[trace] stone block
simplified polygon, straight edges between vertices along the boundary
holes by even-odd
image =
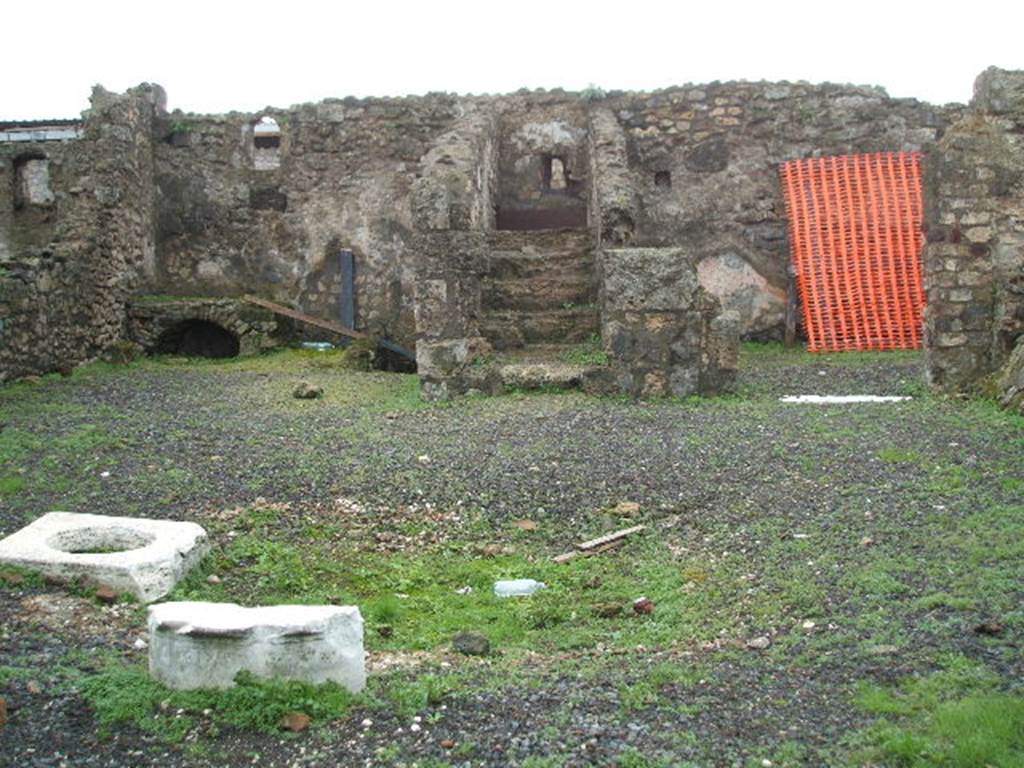
[[[150,640],[149,665],[152,676],[172,689],[231,688],[237,674],[244,670],[260,678],[298,680],[316,684],[333,681],[355,692],[362,690],[366,680],[363,640],[363,620],[357,607],[288,605],[249,608],[229,603],[190,602],[170,602],[150,607],[148,621]]]
[[[415,319],[417,332],[425,337],[436,337],[441,335],[449,321],[447,280],[439,279],[433,280],[422,280],[415,285]]]
[[[151,602],[169,593],[178,581],[201,560],[208,550],[206,531],[196,523],[61,512],[50,512],[0,542],[0,562],[28,568],[55,580],[68,582],[80,579],[131,594],[144,602]]]
[[[641,311],[648,312],[681,311],[690,309],[697,299],[700,289],[697,273],[685,248],[633,248],[629,249],[607,249],[602,255],[602,268],[604,277],[603,296],[606,311],[617,312]]]
[[[976,110],[997,115],[1005,115],[1016,120],[1024,120],[1024,71],[1011,71],[990,67],[978,76],[974,85],[974,95],[971,105]]]

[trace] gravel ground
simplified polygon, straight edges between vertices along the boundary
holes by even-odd
[[[751,577],[750,595],[783,580],[791,564],[762,561],[755,536],[820,537],[850,569],[863,558],[857,542],[884,542],[893,553],[928,546],[917,539],[937,511],[959,521],[981,505],[1020,504],[1021,488],[1005,478],[1024,477],[1024,426],[964,402],[924,396],[918,355],[810,358],[804,355],[747,354],[737,396],[711,401],[642,403],[562,394],[463,400],[449,407],[422,408],[415,401],[407,376],[352,373],[311,365],[309,357],[213,365],[147,364],[0,390],[8,452],[0,470],[23,480],[16,492],[0,498],[0,536],[51,509],[168,517],[205,523],[224,511],[267,499],[316,513],[340,497],[360,502],[383,529],[418,510],[442,510],[441,538],[470,536],[469,519],[498,528],[524,516],[545,522],[553,532],[537,540],[545,552],[606,528],[596,511],[628,499],[639,503],[666,541],[714,562],[732,552],[750,556],[752,573],[778,568],[777,579]],[[984,604],[957,616],[942,606],[923,608],[918,598],[935,590],[935,584],[915,584],[879,614],[903,634],[899,652],[865,644],[880,633],[857,619],[867,610],[839,571],[817,575],[844,642],[830,645],[822,639],[833,625],[818,626],[777,654],[749,651],[743,637],[722,637],[696,647],[592,650],[576,654],[511,655],[500,664],[520,684],[490,683],[490,667],[437,652],[419,661],[416,670],[457,671],[471,681],[418,721],[382,710],[362,710],[314,732],[282,738],[226,730],[202,743],[170,746],[131,726],[100,738],[94,717],[63,667],[86,673],[98,650],[141,660],[145,652],[131,648],[142,627],[140,608],[103,605],[47,587],[0,587],[0,693],[7,701],[9,721],[0,730],[0,766],[635,765],[821,765],[848,735],[869,726],[873,718],[850,704],[861,680],[887,683],[932,669],[941,653],[957,652],[985,664],[1009,681],[1024,676],[1017,623],[999,640],[978,637],[969,627],[990,617]],[[707,670],[706,678],[674,682],[662,688],[658,706],[623,707],[623,690],[640,682],[653,664],[667,662]],[[833,407],[788,405],[777,402],[785,394],[909,394],[911,403]],[[290,390],[303,377],[325,386],[323,401],[293,401]],[[736,611],[751,611],[750,630],[758,629],[753,599],[738,593]],[[758,630],[773,638],[784,630],[769,625]],[[3,667],[30,671],[4,679]],[[910,466],[900,452],[927,458]]]

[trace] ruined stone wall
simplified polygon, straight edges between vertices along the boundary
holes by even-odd
[[[0,296],[8,343],[4,370],[43,370],[96,355],[124,330],[124,300],[130,292],[180,296],[237,296],[253,292],[326,318],[337,319],[340,301],[339,249],[352,249],[356,258],[356,327],[410,345],[416,340],[415,295],[419,279],[461,281],[462,266],[443,277],[445,259],[457,264],[466,245],[462,234],[504,229],[569,227],[590,233],[590,246],[684,247],[697,266],[699,279],[731,310],[738,310],[747,335],[775,336],[781,325],[787,255],[783,204],[776,173],[779,161],[816,154],[916,149],[939,136],[958,111],[889,98],[877,89],[827,85],[730,83],[674,88],[654,93],[575,94],[558,91],[475,97],[436,95],[398,99],[333,100],[248,114],[194,115],[163,113],[160,89],[146,86],[119,98],[98,90],[82,139],[38,148],[53,155],[45,166],[23,153],[33,147],[4,144],[0,150],[13,181],[0,186],[0,257],[4,264]],[[480,259],[474,280],[485,279],[489,268],[484,240]]]
[[[455,98],[440,96],[389,100],[333,100],[281,110],[215,116],[169,115],[155,153],[159,199],[156,264],[145,290],[176,295],[237,295],[253,292],[328,319],[338,319],[340,295],[338,249],[351,248],[356,258],[356,326],[376,333],[410,341],[414,328],[412,300],[413,266],[408,256],[413,228],[413,193],[423,158],[456,123],[461,111]],[[280,127],[280,146],[269,162],[255,145],[254,127],[262,115],[272,117]],[[443,203],[444,215],[463,205],[454,215],[472,217],[473,201],[463,194],[457,201]],[[431,201],[419,199],[421,214],[426,215]]]
[[[144,86],[118,97],[97,89],[80,138],[64,141],[16,142],[0,144],[0,168],[5,177],[0,185],[0,380],[67,368],[96,357],[122,336],[125,321],[124,304],[134,287],[138,267],[153,254],[152,214],[153,192],[150,140],[154,115],[160,110],[162,90]]]
[[[357,327],[411,344],[414,338],[413,291],[418,261],[412,238],[414,232],[590,226],[606,244],[650,246],[684,245],[701,253],[701,281],[740,313],[750,336],[779,334],[785,297],[787,252],[784,213],[777,177],[778,162],[817,153],[917,149],[940,133],[953,111],[886,97],[881,90],[846,86],[734,83],[672,89],[652,94],[582,95],[557,91],[478,97],[433,96],[401,99],[336,100],[250,114],[168,116],[155,147],[158,188],[157,259],[148,273],[146,291],[179,295],[236,295],[252,291],[325,317],[337,317],[340,288],[336,250],[351,247],[357,260]],[[261,116],[273,117],[280,127],[280,145],[269,162],[254,147],[254,126]]]
[[[1024,334],[1024,72],[1009,72],[991,68],[978,77],[968,113],[950,128],[926,158],[925,203],[926,242],[924,257],[927,304],[925,316],[928,378],[936,386],[950,390],[968,389],[1003,365]]]
[[[961,110],[956,106],[937,108],[914,100],[889,98],[881,89],[855,86],[776,83],[717,83],[642,94],[612,95],[593,103],[591,119],[598,182],[597,215],[606,244],[639,246],[684,246],[698,258],[701,282],[721,299],[726,308],[738,312],[746,336],[779,337],[784,316],[788,251],[784,202],[778,179],[778,164],[795,158],[865,152],[918,150],[936,139]]]

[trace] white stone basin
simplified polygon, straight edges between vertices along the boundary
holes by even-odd
[[[299,680],[316,684],[333,680],[354,692],[362,690],[366,679],[363,645],[363,621],[358,607],[287,605],[249,608],[230,603],[190,602],[171,602],[152,606],[149,610],[150,674],[170,688],[182,689],[232,687],[236,673],[244,670],[263,678]]]
[[[196,523],[63,512],[50,512],[0,542],[0,561],[34,570],[53,580],[68,582],[79,579],[131,594],[144,602],[151,602],[168,594],[179,580],[201,560],[208,550],[207,533]]]

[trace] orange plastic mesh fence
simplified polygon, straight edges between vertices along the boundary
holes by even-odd
[[[906,152],[840,156],[783,162],[780,171],[788,210],[791,252],[803,305],[803,317],[810,351],[885,350],[921,347],[922,313],[925,302],[921,270],[922,232],[922,198],[919,153]]]

